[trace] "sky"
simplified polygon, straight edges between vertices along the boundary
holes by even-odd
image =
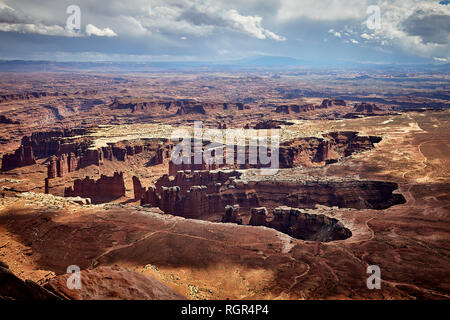
[[[405,64],[416,63],[450,63],[450,1],[421,0],[244,0],[87,0],[0,0],[0,59],[79,61],[198,61],[223,62],[261,56],[285,56],[308,61],[322,62],[385,63]],[[73,11],[68,6],[79,6],[81,19],[73,19]]]

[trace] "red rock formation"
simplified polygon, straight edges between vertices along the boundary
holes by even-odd
[[[286,113],[284,114],[297,113],[304,112],[308,111],[313,110],[316,108],[315,106],[311,104],[307,104],[301,105],[294,104],[292,105],[282,105],[276,106],[275,112],[278,113]]]
[[[40,286],[33,281],[29,280],[23,280],[19,278],[9,270],[9,268],[5,263],[0,262],[0,300],[23,300],[21,301],[30,300],[61,300],[61,298],[48,290]]]
[[[190,218],[211,217],[224,214],[226,205],[239,205],[242,214],[248,214],[252,208],[263,206],[272,209],[281,204],[298,208],[312,208],[317,204],[359,209],[369,208],[378,210],[387,208],[393,205],[405,203],[403,195],[392,193],[398,186],[394,183],[375,181],[350,181],[322,182],[318,181],[310,182],[253,181],[247,182],[229,176],[229,180],[219,186],[209,182],[208,186],[190,186],[198,180],[193,181],[192,177],[184,177],[185,173],[180,172],[178,181],[166,177],[158,181],[156,190],[152,190],[142,197],[150,200],[141,200],[142,204],[151,203],[154,207],[159,201],[159,207],[163,212]],[[178,182],[181,186],[174,186]],[[358,197],[353,196],[358,193]],[[260,222],[251,222],[257,224]],[[255,217],[256,221],[260,221]]]
[[[56,156],[52,156],[49,158],[49,162],[47,166],[47,177],[50,179],[56,178],[58,176],[57,165],[58,159]]]
[[[225,213],[222,219],[222,222],[225,223],[235,223],[239,225],[242,225],[243,222],[242,219],[239,214],[239,205],[235,205],[231,206],[232,205],[229,205],[225,206]]]
[[[66,176],[69,173],[68,158],[67,154],[62,154],[57,160],[57,176],[60,177]]]
[[[268,214],[267,209],[263,207],[251,209],[251,219],[249,224],[255,226],[264,226],[275,229],[279,231],[287,234],[295,238],[304,240],[326,242],[346,239],[352,236],[352,232],[343,225],[339,220],[320,214],[311,214],[299,209],[284,206],[273,209],[273,214]]]
[[[291,125],[293,124],[286,121],[276,120],[266,120],[256,124],[254,127],[254,129],[281,129],[281,125]]]
[[[159,205],[160,209],[162,210],[166,213],[176,214],[177,210],[176,211],[177,205],[180,199],[179,191],[180,193],[180,188],[178,187],[163,187],[161,193],[161,197]]]
[[[181,106],[176,113],[177,115],[192,114],[200,114],[204,115],[207,113],[202,105],[195,105],[191,106],[185,105],[183,106]]]
[[[179,171],[176,173],[174,178],[169,177],[169,175],[163,175],[155,184],[155,185],[159,193],[163,187],[172,187],[176,186],[180,187],[180,191],[183,196],[192,186],[198,186],[202,185],[207,187],[208,193],[215,193],[221,185],[227,182],[230,178],[235,177],[240,177],[241,173],[237,171],[233,170],[202,171],[186,171]]]
[[[36,163],[35,157],[32,148],[28,146],[21,146],[12,154],[7,154],[3,156],[2,161],[2,165],[1,170],[4,171],[10,170],[19,167],[27,166],[28,165],[32,165]]]
[[[45,287],[49,290],[59,295],[75,300],[109,300],[113,299],[118,300],[184,300],[185,298],[172,289],[151,277],[142,274],[142,273],[115,266],[111,267],[103,266],[98,268],[83,270],[80,272],[81,286],[80,290],[72,290],[67,288],[67,281],[70,274],[64,274],[51,279]]]
[[[45,92],[21,92],[23,93],[18,93],[6,94],[0,95],[0,103],[3,102],[19,100],[28,100],[33,98],[37,98],[49,96],[57,96],[60,94],[57,92],[53,93]]]
[[[352,236],[352,232],[343,225],[339,220],[320,214],[319,215],[307,213],[299,209],[284,207],[274,208],[273,219],[266,222],[266,226],[270,227],[296,238],[304,240],[326,242],[346,239]]]
[[[49,178],[45,178],[45,185],[44,190],[45,190],[44,192],[45,194],[49,194]]]
[[[132,177],[134,194],[134,199],[137,200],[141,199],[142,197],[146,191],[145,187],[142,187],[142,185],[138,177],[134,176]]]
[[[78,168],[78,159],[73,152],[71,152],[68,157],[68,171],[71,172],[76,171]]]
[[[187,192],[186,194],[177,205],[175,212],[182,216],[186,218],[199,218],[208,215],[210,212],[209,201],[206,186],[192,186]]]
[[[356,104],[353,109],[354,112],[366,114],[372,114],[378,112],[380,112],[384,111],[375,104],[365,103],[364,102],[362,103]]]
[[[249,222],[249,225],[258,226],[264,226],[267,224],[268,218],[268,212],[266,208],[265,207],[262,207],[258,208],[251,208],[251,218]]]
[[[125,195],[125,186],[122,172],[119,173],[115,172],[112,178],[104,175],[101,175],[100,179],[94,180],[88,177],[84,179],[78,179],[74,181],[74,186],[65,188],[64,193],[64,197],[74,197],[79,196],[85,198],[91,198],[93,203],[107,202],[113,199],[119,198]]]
[[[152,186],[150,186],[141,196],[140,206],[148,205],[152,207],[160,207],[161,202],[159,197],[156,191],[156,188]]]
[[[334,106],[345,106],[347,105],[345,101],[344,100],[334,99],[324,99],[321,104],[320,108],[326,108]]]
[[[358,136],[356,132],[331,132],[322,136],[326,139],[312,137],[302,138],[298,138],[281,144],[279,149],[280,159],[280,168],[291,168],[299,165],[307,167],[317,165],[323,165],[328,163],[335,162],[341,158],[349,156],[356,152],[368,150],[374,148],[374,144],[381,141],[381,137],[369,136]]]

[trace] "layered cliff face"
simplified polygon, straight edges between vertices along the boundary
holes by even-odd
[[[35,164],[35,158],[42,158],[63,153],[63,149],[68,147],[66,146],[62,147],[62,139],[80,134],[86,134],[86,129],[74,129],[72,130],[60,130],[44,132],[35,132],[30,136],[26,136],[22,138],[21,146],[16,150],[14,154],[4,155],[2,159],[2,170],[8,170],[33,164]],[[73,149],[77,150],[80,142],[75,148],[73,145],[68,149]]]
[[[343,240],[352,236],[351,231],[345,227],[339,220],[320,214],[310,214],[300,209],[283,206],[274,209],[273,214],[269,214],[266,208],[252,208],[251,213],[251,219],[249,224],[255,226],[264,226],[272,228],[298,239],[313,241],[326,242],[337,240]]]
[[[258,129],[256,130],[263,129],[281,129],[281,125],[292,125],[292,123],[287,121],[277,120],[263,120],[265,121],[258,122],[258,123],[254,125],[254,129]]]
[[[322,102],[320,107],[323,108],[327,108],[335,106],[345,106],[347,105],[345,101],[344,100],[336,99],[324,99]]]
[[[355,105],[354,106],[352,112],[343,115],[343,118],[348,119],[352,119],[370,116],[383,115],[389,114],[391,113],[389,110],[383,109],[374,104],[362,102]]]
[[[314,208],[316,204],[332,207],[337,206],[343,208],[366,209],[371,209],[382,210],[397,204],[401,204],[405,203],[405,198],[400,194],[393,192],[399,187],[396,183],[377,181],[354,180],[332,181],[288,182],[286,181],[264,181],[241,183],[237,180],[234,181],[235,189],[240,191],[253,192],[258,196],[259,203],[263,206],[273,208],[280,205],[280,204],[298,208]],[[229,188],[226,192],[231,192]]]
[[[354,153],[373,149],[376,143],[381,142],[381,137],[371,136],[359,136],[357,132],[349,131],[340,131],[338,132],[331,132],[322,134],[323,138],[315,137],[302,137],[281,143],[279,147],[279,162],[280,168],[291,168],[299,166],[307,167],[322,166],[327,164],[336,162],[341,158],[350,156]],[[224,145],[215,148],[214,150],[203,147],[203,152],[212,155],[220,153],[226,157],[228,147],[234,148],[234,155],[235,159],[234,163],[229,164],[224,161],[221,163],[209,163],[205,161],[196,164],[194,153],[191,155],[191,159],[189,163],[176,164],[170,160],[169,164],[169,176],[175,176],[178,171],[199,171],[223,169],[236,169],[241,170],[255,168],[262,168],[267,167],[259,163],[251,164],[249,160],[249,146],[242,147],[245,153],[245,161],[241,164],[236,161],[236,155],[241,152],[237,146],[228,146]],[[256,125],[257,129],[272,129],[288,123],[274,120],[276,121],[265,121]]]
[[[90,198],[93,203],[100,203],[105,202],[125,196],[125,186],[122,172],[118,173],[116,171],[112,177],[102,175],[97,181],[88,177],[84,179],[78,179],[74,181],[74,187],[67,187],[64,191],[64,197],[75,197],[79,196],[83,198]]]
[[[268,180],[256,181],[248,181],[240,180],[241,173],[232,170],[218,171],[178,172],[174,178],[165,175],[156,182],[156,188],[144,189],[136,180],[135,187],[135,196],[141,196],[141,205],[157,206],[166,213],[188,218],[256,225],[263,225],[268,226],[302,239],[307,237],[291,228],[286,227],[269,212],[282,205],[297,208],[313,209],[317,205],[323,205],[329,207],[382,210],[394,205],[405,203],[405,198],[400,194],[394,192],[399,186],[395,183],[376,181],[354,180],[330,181],[272,181]],[[334,229],[332,240],[343,239],[349,234],[344,232],[340,233],[335,230],[336,223],[320,217],[309,217],[295,212],[288,215],[296,218],[303,229],[307,227],[314,231],[316,235],[308,238],[312,240],[315,236],[320,241],[329,241],[326,235],[329,230]],[[328,227],[321,229],[314,224],[313,220]],[[273,221],[273,225],[266,222]]]
[[[375,104],[365,103],[364,102],[362,103],[356,104],[353,109],[354,112],[366,114],[372,114],[377,112],[381,112],[384,111]]]
[[[202,114],[202,115],[206,114],[206,112],[202,105],[193,105],[191,106],[182,106],[178,109],[176,113],[177,115],[192,114]]]
[[[282,105],[275,106],[275,112],[278,113],[290,114],[295,113],[301,113],[318,109],[322,109],[327,108],[338,106],[345,106],[347,105],[345,101],[344,100],[334,99],[324,99],[320,105],[308,104],[304,104],[300,105],[296,104]]]
[[[138,177],[134,176],[132,178],[134,194],[134,199],[136,200],[140,200],[146,191],[146,188],[142,186],[142,185]]]
[[[32,135],[23,137],[21,142],[22,146],[28,146],[32,148],[37,158],[42,158],[54,155],[58,155],[63,153],[67,153],[68,150],[76,152],[79,149],[85,148],[89,145],[89,141],[86,139],[80,139],[73,141],[69,140],[68,138],[85,135],[88,133],[88,129],[81,128],[77,129],[64,129],[51,131],[37,132],[32,133]]]
[[[150,115],[159,115],[157,116],[166,115],[166,116],[173,115],[186,115],[193,114],[204,115],[213,110],[215,111],[236,109],[237,110],[243,110],[249,107],[241,103],[230,103],[208,102],[201,102],[190,100],[172,100],[168,101],[162,100],[153,100],[131,99],[120,98],[115,100],[109,107],[113,109],[128,109],[133,113],[144,113]]]
[[[160,178],[158,180],[155,185],[158,191],[161,191],[162,187],[169,187],[178,186],[182,195],[184,195],[192,186],[206,186],[208,193],[213,193],[217,192],[219,188],[233,177],[239,178],[242,173],[234,170],[224,170],[202,171],[178,171],[173,178],[168,175],[164,175]]]
[[[317,107],[311,104],[300,105],[296,104],[291,104],[293,105],[282,105],[276,106],[275,112],[278,113],[282,113],[287,114],[304,112],[313,110],[317,109],[315,108]]]
[[[230,175],[227,180],[217,172],[213,175],[209,172],[197,172],[193,175],[183,172],[178,173],[177,179],[171,180],[166,177],[159,182],[159,187],[146,189],[142,187],[138,179],[133,179],[135,188],[135,196],[141,196],[141,205],[157,206],[166,213],[187,218],[220,221],[226,223],[247,224],[255,226],[265,226],[282,232],[299,239],[324,242],[345,239],[351,236],[351,232],[335,219],[322,215],[311,214],[297,208],[313,208],[317,204],[332,206],[366,208],[384,208],[397,203],[403,198],[399,195],[393,195],[392,192],[396,185],[372,182],[360,183],[355,182],[344,184],[337,183],[333,185],[325,183],[299,184],[263,182],[245,182]],[[212,187],[217,181],[221,181],[219,189]],[[191,185],[205,181],[209,187],[205,185]],[[278,207],[281,203],[290,207]],[[164,182],[168,183],[167,187],[160,185]],[[354,194],[358,194],[358,199],[354,199]],[[172,186],[178,182],[181,186]],[[274,211],[269,213],[268,209]]]
[[[153,165],[162,163],[170,157],[171,144],[151,140],[145,142],[145,146],[142,142],[134,142],[124,141],[113,143],[109,143],[106,147],[96,148],[92,148],[92,137],[88,136],[89,130],[81,128],[79,129],[73,129],[38,132],[33,133],[31,136],[26,136],[22,138],[21,146],[16,150],[14,154],[4,155],[2,161],[2,170],[10,170],[15,168],[29,165],[35,163],[34,159],[44,158],[49,157],[47,165],[48,174],[48,178],[63,177],[70,172],[92,165],[100,166],[104,159],[109,160],[126,161],[127,157],[132,157],[145,151],[151,152],[151,157],[149,163]]]
[[[0,95],[0,103],[5,102],[19,100],[27,100],[31,99],[36,98],[51,96],[57,96],[60,94],[57,92],[51,92],[39,91],[41,92],[35,91],[32,91],[28,92],[16,93],[6,94]]]
[[[324,139],[315,137],[299,138],[281,144],[279,149],[280,159],[280,168],[291,168],[297,166],[302,166],[306,167],[315,166],[321,166],[328,163],[336,162],[341,158],[350,156],[354,153],[369,150],[374,148],[376,143],[381,141],[381,137],[369,136],[358,136],[358,132],[332,132],[323,135]]]
[[[8,154],[3,156],[2,161],[2,165],[1,170],[4,171],[10,170],[19,167],[27,166],[28,165],[32,165],[36,163],[34,153],[32,148],[27,146],[21,146],[12,154]]]
[[[235,205],[231,206],[232,205],[228,205],[226,206],[225,207],[225,213],[222,219],[222,222],[225,223],[235,223],[239,225],[242,225],[243,223],[242,217],[240,216],[239,211],[239,205]]]

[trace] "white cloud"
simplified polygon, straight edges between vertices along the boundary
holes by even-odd
[[[35,34],[51,36],[57,36],[74,37],[81,36],[74,31],[68,30],[58,25],[46,26],[48,25],[26,23],[18,24],[0,23],[0,31],[5,32],[15,32],[20,33]]]
[[[267,38],[279,41],[284,41],[285,38],[274,33],[266,29],[261,26],[262,18],[258,16],[244,16],[239,14],[236,10],[232,9],[224,12],[223,19],[228,23],[229,27],[235,30],[240,31],[247,34],[251,36],[262,40]]]
[[[296,0],[281,0],[281,5],[277,13],[277,17],[280,21],[284,21],[305,18],[321,21],[334,21],[354,19],[363,19],[366,14],[366,10],[369,4],[369,0],[319,0],[304,0],[300,1]]]
[[[446,62],[449,61],[447,58],[434,57],[432,58],[436,61],[442,62]]]
[[[107,27],[108,28],[101,29],[91,24],[87,24],[85,30],[87,35],[90,36],[92,35],[102,37],[114,37],[118,35],[111,29]]]
[[[334,30],[335,29],[330,29],[328,32],[332,34],[336,37],[341,38],[342,36],[342,34],[341,33]]]
[[[334,1],[322,1],[314,6],[311,1],[312,8],[301,10],[295,14],[303,14],[310,19],[339,21],[344,18],[348,20],[343,30],[330,29],[328,32],[334,35],[341,34],[344,42],[360,43],[354,38],[358,36],[376,45],[391,46],[409,54],[413,53],[418,56],[430,58],[450,52],[450,6],[440,5],[438,1],[432,2],[416,0],[396,0],[379,2],[381,17],[381,28],[372,30],[368,29],[366,23],[368,17],[363,7],[369,5],[368,1],[362,1],[353,7],[349,6],[349,2],[345,0],[336,0]],[[316,15],[318,9],[322,10],[321,16]],[[351,11],[345,13],[346,8]],[[301,2],[304,4],[310,0]]]

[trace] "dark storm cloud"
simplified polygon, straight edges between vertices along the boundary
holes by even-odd
[[[19,12],[15,10],[8,6],[3,6],[3,8],[0,4],[0,23],[6,23],[10,24],[17,23],[22,23],[26,22],[30,20],[30,17],[26,17],[22,12]]]
[[[419,36],[424,43],[449,44],[450,42],[450,16],[446,15],[428,14],[424,12],[416,12],[416,13],[407,18],[403,23],[404,31],[413,36]]]

